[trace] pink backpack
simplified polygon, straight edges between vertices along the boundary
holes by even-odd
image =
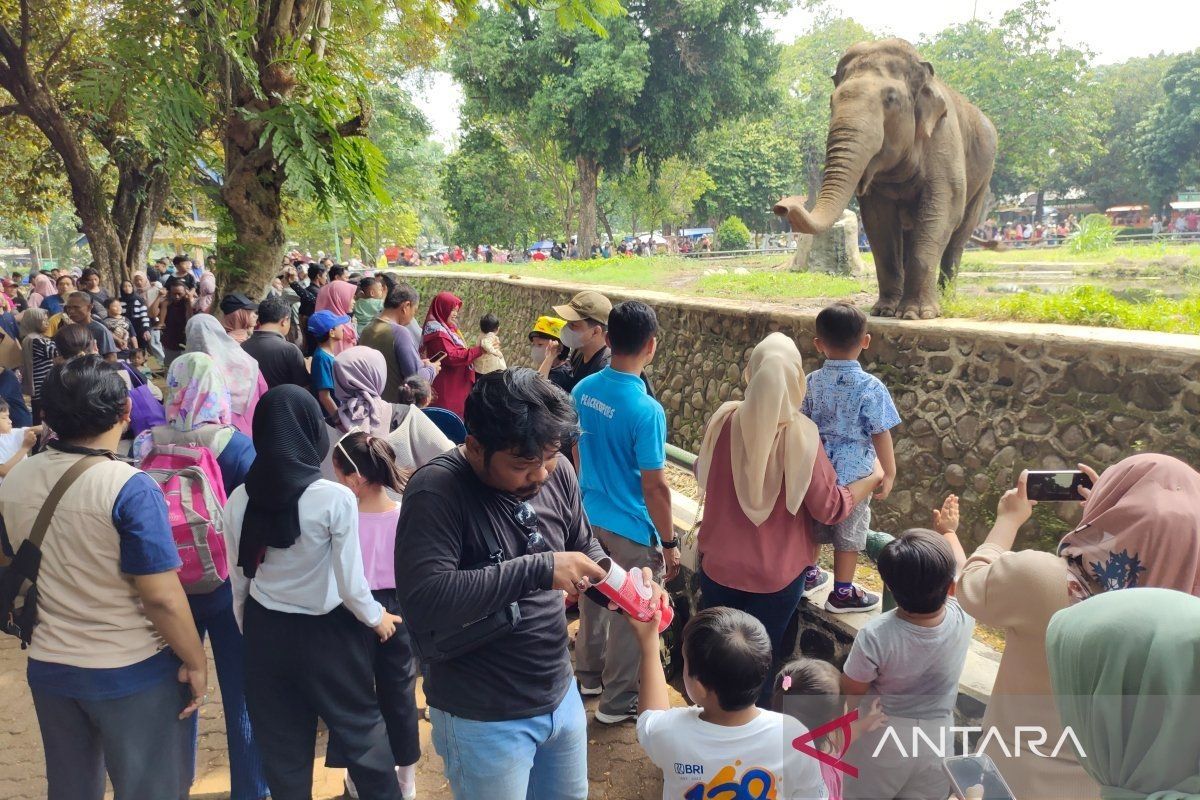
[[[182,561],[178,574],[187,594],[206,594],[220,587],[228,578],[229,571],[223,527],[223,509],[226,502],[222,473],[211,448],[212,440],[221,430],[221,425],[204,427],[187,435],[191,442],[181,443],[183,435],[165,426],[155,427],[152,432],[154,439],[152,447],[142,462],[142,469],[158,483],[167,501],[170,527]]]

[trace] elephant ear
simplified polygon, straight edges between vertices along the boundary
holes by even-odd
[[[924,78],[917,92],[915,101],[917,130],[919,136],[927,139],[931,138],[939,122],[947,114],[947,104],[945,96],[938,86],[932,81],[934,74],[932,64],[928,62],[921,62],[924,74]]]

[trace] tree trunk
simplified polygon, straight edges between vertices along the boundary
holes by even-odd
[[[615,237],[607,214],[603,210],[598,208],[598,215],[608,237],[610,244],[615,243]]]
[[[83,141],[41,79],[31,67],[26,57],[27,48],[13,39],[6,27],[0,25],[0,85],[11,94],[19,113],[25,115],[47,138],[51,146],[61,158],[71,191],[72,200],[91,251],[94,265],[104,276],[112,276],[118,271],[123,260],[123,250],[106,203],[102,179],[91,163]]]
[[[1036,202],[1034,218],[1034,224],[1042,222],[1044,211],[1045,189],[1039,189],[1036,196]]]
[[[228,253],[219,253],[222,291],[246,289],[256,292],[269,284],[281,261],[285,244],[285,233],[283,228],[281,194],[285,176],[281,167],[274,160],[269,143],[260,146],[261,124],[242,117],[236,101],[228,117],[225,138],[225,181],[221,191],[221,197],[230,215],[236,239]]]
[[[586,258],[590,256],[591,247],[596,237],[597,205],[597,197],[599,166],[595,160],[584,156],[577,156],[576,163],[580,192],[580,202],[577,247],[581,258]]]
[[[118,269],[113,275],[117,288],[123,280],[131,280],[133,273],[143,268],[158,222],[161,217],[169,193],[170,177],[159,161],[142,158],[118,159],[118,187],[113,202],[112,215],[118,238],[123,246],[123,257]]]
[[[822,172],[820,165],[820,159],[822,154],[814,151],[809,153],[808,158],[806,158],[807,184],[806,208],[810,210],[815,206],[819,189],[821,184]]]

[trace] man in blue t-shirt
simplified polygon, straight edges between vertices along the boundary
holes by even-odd
[[[608,343],[612,353],[610,366],[578,383],[572,393],[583,432],[578,446],[583,505],[597,537],[610,557],[627,571],[643,567],[652,568],[656,581],[670,580],[678,572],[679,554],[673,531],[670,489],[664,473],[666,429],[665,413],[660,403],[648,394],[641,373],[655,356],[658,325],[654,310],[639,301],[626,301],[613,308],[608,317]],[[640,646],[630,627],[620,622],[610,625],[613,612],[586,599],[580,599],[580,630],[576,642],[576,672],[583,694],[601,696],[595,717],[600,722],[609,724],[636,719]]]

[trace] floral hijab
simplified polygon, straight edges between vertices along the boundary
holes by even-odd
[[[1057,553],[1067,561],[1070,599],[1074,602],[1108,591],[1139,587],[1172,589],[1200,597],[1200,474],[1179,459],[1160,454],[1138,454],[1107,468],[1091,492],[1080,525],[1061,540]]]
[[[214,359],[205,353],[189,352],[180,356],[172,363],[166,378],[165,412],[168,426],[179,433],[188,433],[208,424],[229,426],[218,447],[222,450],[235,430],[232,426],[232,404],[230,390]],[[139,462],[144,459],[153,443],[152,431],[144,431],[135,442],[133,452]]]
[[[434,335],[447,335],[458,347],[466,347],[465,343],[457,326],[450,322],[449,318],[452,313],[463,305],[462,300],[450,292],[440,292],[431,302],[423,329],[423,337]]]
[[[227,334],[222,325],[214,316],[207,314],[196,314],[186,323],[185,336],[188,353],[204,353],[211,356],[227,383],[231,395],[233,414],[244,413],[256,396],[260,372],[257,362],[232,338]]]

